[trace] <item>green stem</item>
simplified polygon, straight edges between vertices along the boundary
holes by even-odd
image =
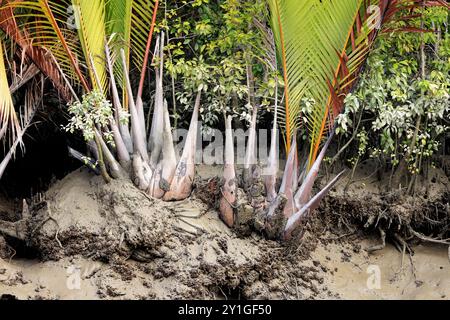
[[[108,173],[105,165],[104,160],[102,148],[101,144],[97,136],[98,135],[94,135],[95,141],[97,147],[98,155],[98,161],[100,169],[101,174],[106,183],[110,183],[111,182],[111,178]]]

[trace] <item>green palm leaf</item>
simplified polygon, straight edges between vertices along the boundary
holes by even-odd
[[[290,134],[300,126],[301,103],[303,98],[308,97],[314,99],[317,106],[310,115],[304,115],[307,119],[307,125],[311,132],[320,125],[329,93],[326,79],[331,79],[336,66],[339,62],[339,57],[336,53],[336,49],[342,46],[352,23],[360,1],[356,0],[325,1],[315,0],[297,1],[293,0],[268,0],[271,13],[271,22],[277,45],[278,56],[282,63],[285,82],[285,97],[286,103],[285,112],[286,142],[291,140]]]
[[[133,56],[133,62],[135,67],[139,70],[142,68],[147,49],[147,43],[152,23],[152,19],[155,0],[134,0],[132,3],[132,22],[131,27],[133,31],[131,35],[130,44]]]
[[[147,37],[150,31],[154,4],[155,0],[106,0],[106,25],[108,35],[112,38],[110,44],[114,67],[114,72],[119,84],[123,90],[123,95],[126,96],[125,83],[123,76],[123,69],[121,59],[117,59],[120,55],[120,50],[124,49],[127,63],[128,70],[130,66],[130,57],[133,56],[133,66],[141,71],[146,51]]]
[[[124,44],[130,42],[132,14],[133,0],[106,0],[105,6],[106,16],[106,29],[109,35],[115,34],[119,35]]]
[[[440,0],[431,1],[413,0],[343,0],[335,1],[313,0],[268,0],[271,14],[271,23],[274,33],[279,58],[282,62],[285,85],[286,105],[284,115],[284,126],[287,136],[285,141],[289,141],[291,133],[300,126],[300,119],[304,118],[310,141],[310,166],[317,156],[322,140],[328,129],[333,128],[335,118],[342,110],[345,97],[356,83],[363,65],[381,27],[385,25],[404,9],[410,11],[419,6],[448,6],[447,2]],[[315,104],[311,111],[301,117],[301,103],[304,98],[314,99]]]
[[[106,9],[107,29],[108,35],[116,35],[117,38],[115,42],[118,46],[117,55],[123,47],[128,61],[130,57],[131,52],[133,56],[133,63],[136,68],[141,69],[145,54],[148,35],[150,30],[154,5],[155,0],[106,0]],[[116,52],[115,47],[112,51]]]
[[[84,59],[87,63],[90,77],[94,88],[106,92],[107,76],[104,46],[106,37],[105,16],[105,0],[98,0],[94,1],[90,0],[72,0],[78,29],[78,35],[84,55]],[[95,70],[100,81],[101,88],[98,88],[94,73]],[[91,67],[91,60],[94,65]]]
[[[122,48],[125,52],[126,59],[128,63],[127,67],[129,67],[130,54],[131,50],[131,40],[132,14],[133,0],[107,0],[105,9],[106,11],[106,28],[109,39],[110,39],[109,44],[113,61],[114,71],[114,75],[123,90],[123,95],[126,96],[126,93],[123,76],[123,67],[121,61],[122,60],[117,58],[120,57],[120,51]]]

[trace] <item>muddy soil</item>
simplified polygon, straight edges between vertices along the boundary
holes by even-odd
[[[205,281],[204,271],[200,268],[192,269],[191,264],[186,263],[186,271],[173,269],[165,275],[160,267],[163,262],[156,259],[151,263],[142,263],[130,260],[117,264],[104,263],[78,256],[64,258],[57,261],[45,261],[24,259],[0,260],[0,292],[5,298],[28,299],[171,299],[179,298],[210,299],[370,299],[437,299],[448,300],[450,296],[450,268],[446,247],[431,245],[420,245],[415,247],[415,253],[411,260],[406,256],[403,258],[396,248],[390,244],[383,250],[371,255],[358,248],[373,245],[378,239],[350,239],[331,243],[325,235],[327,245],[320,242],[307,259],[301,259],[291,262],[275,262],[271,264],[274,269],[273,275],[260,275],[252,282],[241,282],[234,288],[227,283],[215,283],[218,274],[213,272],[208,276],[209,282]],[[380,280],[379,286],[371,286],[375,268],[379,268]],[[165,263],[170,269],[174,262]],[[185,280],[190,276],[191,280]]]
[[[411,231],[423,233],[441,231],[441,238],[448,232],[448,180],[444,175],[427,197],[406,198],[372,189],[370,181],[362,180],[352,184],[344,193],[345,180],[327,199],[309,222],[304,238],[293,243],[285,244],[267,240],[255,232],[244,236],[228,228],[219,220],[215,208],[204,202],[204,194],[195,194],[188,200],[176,203],[166,203],[149,198],[138,190],[128,181],[114,181],[106,186],[100,177],[93,176],[87,170],[81,169],[72,173],[52,187],[41,201],[32,206],[31,236],[26,241],[26,245],[35,249],[37,256],[31,260],[17,254],[9,239],[0,239],[0,296],[24,299],[173,299],[179,298],[206,299],[381,299],[448,299],[450,295],[450,267],[448,245],[419,243],[417,237],[410,239]],[[381,239],[369,234],[381,228],[388,234],[387,245],[384,249],[369,254],[366,249],[378,244]],[[213,168],[203,168],[202,177],[206,180],[215,173]],[[447,225],[437,228],[426,219],[444,221]],[[409,242],[407,248],[400,248],[397,236]]]

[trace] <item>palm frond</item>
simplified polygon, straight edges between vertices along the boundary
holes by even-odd
[[[326,100],[319,100],[320,105],[314,109],[313,115],[308,118],[310,124],[310,139],[311,143],[310,160],[309,164],[310,168],[316,159],[322,139],[328,129],[334,127],[334,119],[342,110],[345,97],[350,90],[352,85],[359,75],[359,70],[364,62],[375,37],[377,30],[369,25],[368,22],[373,16],[368,14],[368,7],[371,1],[359,1],[356,7],[350,24],[346,32],[344,33],[345,37],[340,39],[340,43],[329,49],[334,52],[335,59],[334,64],[330,64],[330,70],[325,79],[325,83],[328,88],[328,91],[322,87],[323,92],[326,92]],[[377,4],[382,5],[383,0]]]
[[[129,44],[130,42],[132,20],[132,16],[133,0],[106,0],[105,4],[106,18],[106,30],[109,35],[115,34],[119,36],[123,44]]]
[[[27,74],[23,74],[21,81],[12,85],[10,89],[14,92],[33,77],[40,71],[44,73],[52,82],[54,86],[64,100],[69,102],[71,99],[71,94],[63,79],[61,74],[52,59],[49,59],[49,52],[41,47],[33,46],[29,43],[22,30],[20,30],[14,15],[13,8],[0,8],[0,29],[13,41],[19,46],[22,51],[21,55],[26,55],[33,63],[28,65]],[[2,1],[0,1],[0,6],[2,5]]]
[[[354,86],[361,72],[362,67],[381,27],[396,16],[399,11],[408,9],[408,13],[418,6],[448,5],[442,0],[433,1],[411,0],[345,0],[333,1],[311,0],[298,1],[294,0],[268,0],[271,14],[271,22],[277,46],[278,57],[282,64],[285,81],[285,97],[286,103],[285,112],[279,112],[284,119],[287,137],[300,126],[300,122],[303,117],[310,141],[310,167],[316,158],[323,138],[329,129],[334,127],[334,119],[342,110],[345,96]],[[301,103],[304,98],[312,99],[315,103],[311,111],[301,116]]]
[[[155,0],[132,0],[132,11],[131,28],[133,31],[130,37],[130,44],[131,50],[133,57],[133,63],[135,67],[139,70],[143,67],[146,54],[147,50],[148,52],[147,45],[148,41],[150,32],[152,27],[152,22],[154,14]]]
[[[104,47],[106,38],[105,18],[105,0],[98,0],[94,1],[90,0],[72,0],[75,13],[75,17],[77,22],[79,39],[84,53],[84,60],[87,62],[90,78],[94,88],[106,92],[107,78],[106,63]],[[95,70],[100,81],[100,88],[98,88],[96,78],[93,71]],[[92,60],[93,65],[90,64]]]
[[[109,46],[111,53],[111,62],[113,66],[114,76],[117,80],[117,84],[122,88],[122,93],[125,98],[126,96],[125,81],[123,77],[123,68],[120,56],[120,50],[124,49],[127,63],[127,69],[129,67],[131,48],[131,37],[133,0],[106,0],[105,6],[106,16],[106,30],[108,37]],[[122,104],[126,106],[126,101]]]
[[[16,113],[8,84],[7,71],[5,63],[3,46],[3,42],[0,38],[0,140],[2,140],[8,133],[12,141],[20,134],[21,130],[20,125]]]
[[[329,94],[320,125],[316,122],[311,138],[310,167],[316,159],[322,139],[328,129],[334,128],[335,123],[335,119],[343,110],[345,97],[355,86],[361,73],[362,68],[379,32],[393,31],[387,27],[389,22],[397,18],[403,21],[407,21],[416,17],[420,17],[420,14],[412,14],[414,9],[420,7],[443,6],[448,8],[449,4],[442,0],[433,1],[415,0],[374,0],[370,1],[361,1],[356,12],[353,22],[347,34],[346,40],[339,55],[339,61],[335,70],[332,80],[327,80],[327,84],[329,89]],[[395,31],[422,32],[427,30],[421,30],[407,26],[401,29],[396,29]],[[407,13],[398,16],[401,11]]]
[[[52,53],[59,63],[63,72],[76,82],[81,84],[86,91],[89,91],[91,87],[85,78],[81,67],[84,55],[83,50],[80,45],[75,26],[69,27],[72,17],[69,8],[73,8],[72,3],[68,0],[29,0],[25,1],[19,0],[12,0],[2,7],[7,8],[17,9],[14,16],[21,30],[26,30],[26,41],[32,45],[38,47],[44,47]]]
[[[26,89],[25,94],[24,104],[22,108],[20,108],[20,120],[21,130],[14,139],[11,144],[11,146],[5,156],[0,163],[0,179],[1,179],[9,163],[13,158],[17,148],[23,143],[22,139],[26,131],[32,124],[33,120],[38,108],[41,104],[44,93],[43,94],[44,86],[43,76],[40,80],[34,80],[30,84]]]
[[[306,97],[314,99],[318,107],[313,110],[312,114],[304,115],[307,120],[306,124],[312,133],[321,122],[328,95],[327,79],[332,78],[333,66],[338,65],[339,59],[336,51],[344,42],[349,29],[352,23],[360,1],[354,0],[329,1],[311,0],[300,1],[271,0],[269,1],[275,38],[277,45],[278,56],[282,63],[285,82],[285,124],[287,137],[286,142],[290,140],[289,134],[300,126],[301,114],[301,100]]]

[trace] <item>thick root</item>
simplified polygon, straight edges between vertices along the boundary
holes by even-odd
[[[28,230],[28,219],[24,219],[16,222],[12,222],[4,221],[0,220],[0,234],[2,234],[19,240],[26,241],[28,238],[29,233]]]
[[[378,228],[380,235],[380,239],[381,243],[377,245],[372,246],[367,248],[366,249],[367,252],[372,253],[376,251],[383,250],[386,246],[386,233],[382,228]]]

